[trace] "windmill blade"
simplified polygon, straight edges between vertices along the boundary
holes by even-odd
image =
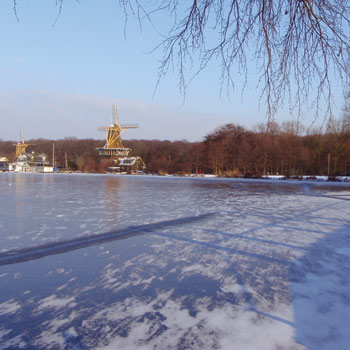
[[[139,125],[137,124],[123,124],[122,123],[121,128],[124,129],[139,128]]]
[[[113,108],[113,114],[115,118],[115,121],[116,125],[119,125],[118,116],[117,109],[117,105],[113,105],[112,110]]]

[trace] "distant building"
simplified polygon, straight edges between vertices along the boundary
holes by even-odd
[[[0,157],[0,171],[9,171],[10,169],[10,165],[8,159],[5,157]]]
[[[45,173],[54,172],[54,167],[49,165],[48,156],[43,153],[36,155],[34,152],[30,153],[26,153],[26,149],[30,146],[32,146],[35,144],[28,144],[24,142],[23,130],[21,133],[21,142],[15,143],[16,149],[16,162],[9,164],[9,171],[22,172],[36,172]]]
[[[142,173],[146,168],[145,164],[141,158],[139,157],[125,157],[123,158],[119,158],[116,163],[114,167],[109,167],[108,170],[109,172],[122,173],[134,174],[138,173]]]
[[[49,165],[48,156],[43,153],[36,156],[33,151],[32,153],[23,153],[19,155],[16,162],[12,163],[13,171],[18,172],[35,172],[46,173],[53,172],[53,167]]]

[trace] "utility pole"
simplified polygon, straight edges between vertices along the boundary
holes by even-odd
[[[67,156],[67,152],[65,152],[65,168],[68,169],[68,165]]]
[[[53,141],[53,161],[52,162],[54,168],[55,166],[55,145]]]
[[[328,177],[330,173],[330,154],[328,154]]]

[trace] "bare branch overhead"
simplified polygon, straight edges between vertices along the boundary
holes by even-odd
[[[179,0],[119,0],[126,19],[130,16],[136,17],[141,27],[146,20],[157,28],[163,27],[164,23],[157,23],[161,16],[170,20],[163,41],[156,47],[162,49],[163,54],[159,69],[158,83],[171,68],[177,70],[180,91],[184,94],[191,80],[208,66],[209,62],[214,61],[221,67],[220,82],[229,95],[237,83],[236,72],[241,73],[247,82],[249,75],[248,66],[253,60],[258,70],[259,84],[262,99],[266,104],[270,120],[287,99],[290,106],[300,113],[313,108],[315,116],[319,114],[321,106],[326,105],[326,114],[332,116],[332,89],[340,80],[345,87],[348,74],[348,61],[350,37],[350,2],[342,0],[196,0],[179,2]],[[63,0],[53,0],[61,13]],[[13,0],[14,12],[17,17],[17,0]]]
[[[276,111],[282,104],[284,100],[288,99],[291,107],[296,108],[300,112],[305,109],[313,108],[316,116],[319,112],[321,100],[326,101],[327,111],[330,115],[332,108],[332,90],[335,79],[345,82],[348,74],[347,66],[350,38],[350,2],[341,0],[193,0],[187,8],[177,0],[160,0],[152,2],[152,8],[146,9],[145,1],[135,0],[119,0],[124,8],[141,9],[149,15],[149,21],[154,19],[152,11],[165,11],[169,14],[175,14],[173,23],[169,26],[169,30],[160,46],[163,50],[163,58],[160,66],[159,77],[164,76],[173,65],[177,66],[180,90],[185,91],[189,80],[185,80],[187,64],[199,57],[199,67],[194,76],[204,69],[214,59],[221,67],[221,84],[229,90],[237,83],[233,72],[239,71],[247,80],[249,60],[255,59],[258,68],[261,91],[267,106],[269,118],[273,117]]]

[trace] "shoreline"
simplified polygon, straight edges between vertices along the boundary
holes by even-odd
[[[118,176],[147,177],[170,178],[212,179],[225,180],[234,180],[267,181],[278,181],[304,182],[327,183],[350,183],[350,176],[338,176],[316,175],[310,175],[290,176],[290,177],[282,175],[270,175],[246,177],[243,176],[239,177],[235,177],[219,176],[212,174],[202,174],[198,175],[194,174],[183,175],[175,174],[146,174],[148,173],[138,174],[114,173],[106,172],[102,173],[98,172],[84,172],[78,171],[52,172],[48,173],[40,172],[28,172],[6,171],[0,171],[0,174],[24,174],[47,175],[101,175]]]

